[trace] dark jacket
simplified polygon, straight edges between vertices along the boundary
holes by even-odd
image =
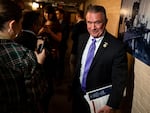
[[[71,53],[75,54],[75,56],[77,52],[78,40],[80,35],[87,32],[87,28],[86,23],[85,21],[81,21],[77,23],[73,26],[71,37],[73,42]]]
[[[36,47],[37,43],[37,39],[36,35],[30,32],[24,31],[22,31],[17,37],[15,40],[16,42],[31,50],[34,51]]]
[[[112,91],[109,98],[107,105],[112,107],[113,108],[118,108],[122,98],[123,90],[124,92],[125,83],[127,75],[127,60],[126,51],[124,47],[123,43],[118,40],[110,34],[107,32],[106,32],[102,41],[100,45],[94,58],[87,76],[86,89],[86,91],[90,91],[104,86],[110,84],[112,84]],[[83,52],[89,37],[89,35],[87,34],[85,34],[80,37],[78,42],[77,65],[75,72],[75,78],[73,82],[73,93],[75,97],[81,97],[83,98],[84,93],[82,92],[79,78],[80,74],[81,62]],[[107,46],[104,46],[105,43],[107,43]],[[81,100],[83,99],[78,99]]]

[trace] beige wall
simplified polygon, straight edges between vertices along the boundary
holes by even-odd
[[[86,5],[92,4],[96,4],[103,5],[106,9],[108,20],[107,26],[106,27],[108,31],[112,34],[117,37],[118,31],[118,27],[120,14],[121,0],[108,0],[110,1],[106,0],[88,0],[85,6],[86,7],[88,6]]]
[[[142,62],[137,59],[135,59],[135,70],[134,68],[135,73],[134,88],[133,104],[132,105],[132,113],[150,113],[150,66],[146,65]]]

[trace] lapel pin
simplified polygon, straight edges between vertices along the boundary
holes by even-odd
[[[104,42],[103,46],[105,49],[108,45],[108,43],[106,42]]]

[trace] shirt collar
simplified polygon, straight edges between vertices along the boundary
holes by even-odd
[[[60,21],[59,19],[59,23],[62,24],[62,20],[63,22],[62,18]]]
[[[34,35],[36,35],[33,31],[29,30],[22,30],[22,31],[30,33]]]
[[[101,41],[104,37],[104,35],[101,36],[97,38],[94,39],[96,39],[96,43],[97,42]],[[90,35],[90,38],[91,40],[95,38],[94,37]]]
[[[84,21],[84,19],[80,19],[75,23],[79,23],[80,21]]]
[[[106,32],[105,29],[104,31],[100,37],[96,38],[96,42],[98,42],[102,40],[103,39]],[[91,41],[94,37],[90,35],[90,36]]]

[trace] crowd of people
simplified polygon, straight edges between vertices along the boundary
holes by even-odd
[[[75,25],[71,27],[69,22],[65,15],[66,13],[63,9],[55,8],[50,5],[46,5],[40,12],[34,11],[29,11],[23,12],[24,6],[23,8],[18,4],[12,0],[8,0],[4,1],[0,1],[0,72],[0,113],[48,113],[49,102],[54,93],[53,85],[55,81],[60,86],[64,78],[65,70],[65,56],[68,48],[67,43],[68,39],[71,38],[73,42],[70,58],[70,64],[71,76],[74,77],[70,92],[72,95],[73,113],[91,113],[88,105],[84,98],[84,94],[88,91],[93,90],[96,88],[101,87],[108,84],[112,84],[112,90],[107,105],[100,109],[99,112],[110,113],[114,109],[118,108],[120,103],[125,85],[127,70],[127,64],[126,51],[123,44],[113,36],[105,29],[107,22],[107,18],[104,6],[91,5],[87,8],[86,17],[84,20],[84,12],[80,10],[77,10],[76,14],[76,21]],[[86,61],[86,58],[90,44],[92,43],[91,39],[96,39],[96,48],[91,66],[89,70],[87,70],[86,88],[82,89],[82,83]]]

